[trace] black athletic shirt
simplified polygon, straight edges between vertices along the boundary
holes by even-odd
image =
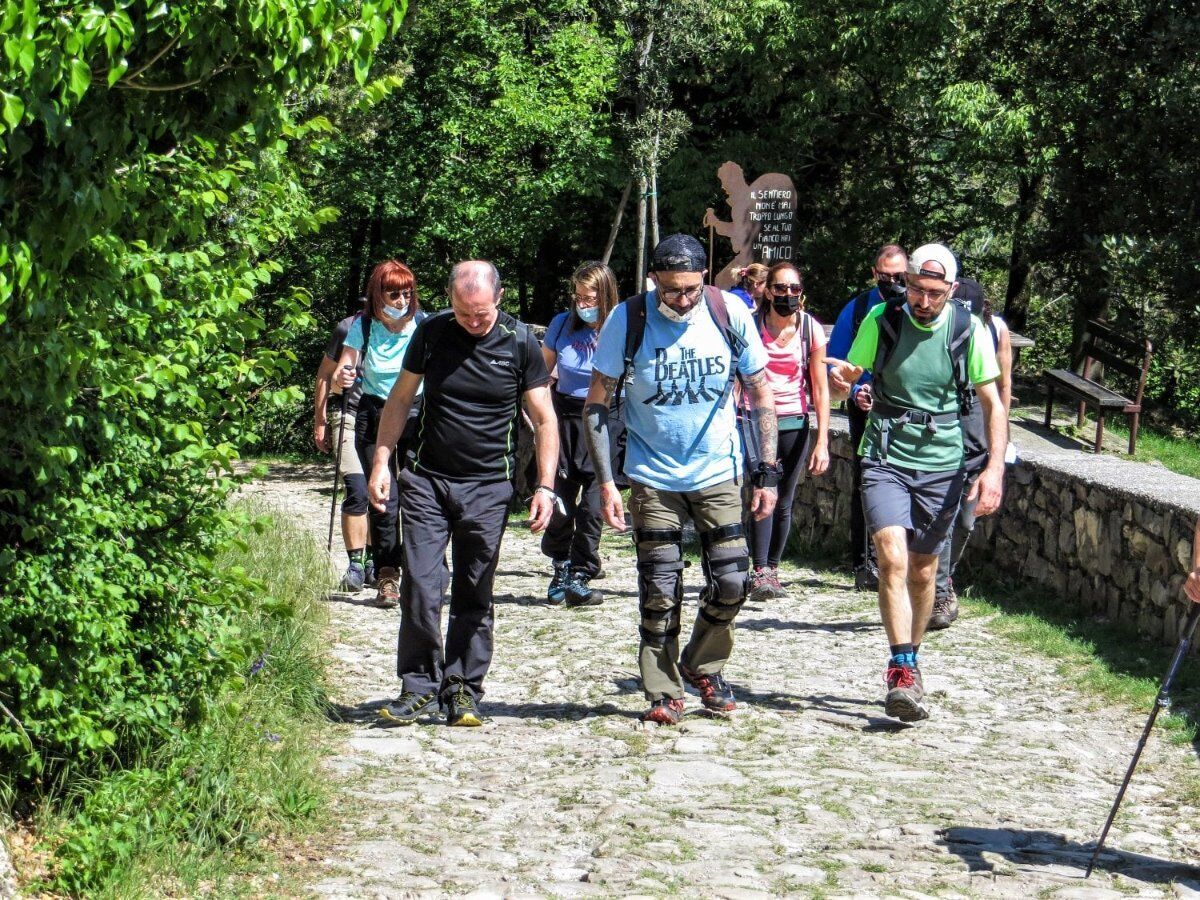
[[[340,321],[332,333],[325,355],[336,363],[340,360],[345,340],[351,327],[361,327],[359,314],[346,317]],[[346,412],[350,415],[356,414],[360,398],[362,394],[362,382],[361,353],[360,364],[357,370],[359,379],[346,395]],[[335,408],[340,408],[340,393],[335,394],[331,388],[327,402],[327,409],[330,413]],[[333,384],[337,385],[337,369],[333,377]]]
[[[414,468],[420,472],[459,481],[501,481],[512,477],[516,444],[519,392],[547,385],[550,379],[536,337],[527,329],[523,374],[517,371],[521,356],[516,344],[517,320],[501,310],[494,328],[484,337],[474,338],[459,325],[449,309],[426,318],[414,332],[403,363],[406,370],[424,376],[424,403],[415,438]]]

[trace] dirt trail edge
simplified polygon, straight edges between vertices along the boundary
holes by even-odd
[[[873,598],[854,592],[844,578],[789,565],[783,575],[793,600],[746,607],[738,620],[737,645],[727,672],[740,706],[729,719],[705,718],[694,695],[680,728],[645,728],[636,717],[644,706],[636,678],[636,587],[628,540],[605,535],[603,606],[575,611],[542,605],[549,566],[526,529],[515,521],[507,532],[497,582],[496,651],[482,708],[489,721],[479,729],[448,729],[437,716],[408,729],[375,729],[375,709],[399,691],[394,669],[398,612],[374,609],[351,597],[331,598],[331,690],[344,724],[330,724],[345,741],[326,764],[338,787],[342,834],[309,888],[322,897],[682,895],[733,898],[780,896],[1200,897],[1200,811],[1174,788],[1198,766],[1194,750],[1153,737],[1095,873],[1086,883],[1081,875],[1148,711],[1113,708],[1075,690],[1050,660],[1027,655],[990,631],[987,617],[966,618],[926,640],[921,653],[933,718],[912,728],[882,716],[884,641]],[[248,491],[302,523],[324,547],[329,507],[329,473],[320,467],[276,466]],[[685,622],[694,614],[698,567],[689,568]]]

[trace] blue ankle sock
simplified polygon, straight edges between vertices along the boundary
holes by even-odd
[[[905,643],[903,644],[890,646],[891,656],[891,660],[894,664],[908,667],[915,668],[917,664],[917,655],[911,643]]]

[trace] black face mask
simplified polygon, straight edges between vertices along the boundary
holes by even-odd
[[[789,296],[783,297],[777,297],[773,298],[772,305],[775,312],[781,316],[788,316],[793,315],[798,311],[800,304],[800,296]]]
[[[877,287],[882,298],[886,301],[897,301],[904,298],[906,293],[905,283],[901,280],[889,280],[877,279]]]

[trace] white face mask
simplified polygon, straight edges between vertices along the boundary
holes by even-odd
[[[394,320],[398,320],[404,318],[407,314],[409,307],[407,303],[398,308],[385,305],[384,304],[383,311],[385,315]]]
[[[702,304],[698,302],[690,308],[684,313],[680,313],[669,306],[663,300],[659,300],[658,305],[659,312],[670,321],[678,323],[685,323],[690,321],[698,312]]]
[[[581,321],[587,324],[593,324],[598,321],[599,315],[599,306],[583,308],[576,307],[575,312]]]

